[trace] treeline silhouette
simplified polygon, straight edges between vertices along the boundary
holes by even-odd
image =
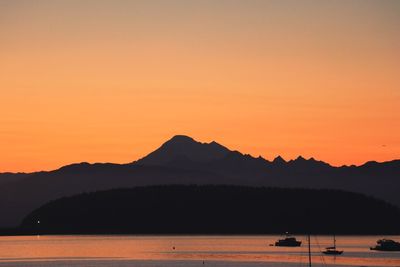
[[[43,234],[265,234],[289,232],[296,233],[335,234],[400,234],[400,212],[398,208],[383,201],[359,194],[334,190],[263,188],[236,186],[195,186],[171,185],[163,186],[137,187],[129,189],[118,189],[81,194],[52,201],[35,210],[24,219],[19,229],[20,233]]]

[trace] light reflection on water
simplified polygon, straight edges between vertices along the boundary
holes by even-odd
[[[301,247],[291,248],[268,246],[281,237],[277,236],[124,236],[42,236],[0,237],[0,266],[10,266],[19,262],[25,264],[16,266],[24,266],[38,262],[51,262],[55,264],[39,266],[61,266],[66,261],[70,263],[64,266],[70,266],[72,262],[80,262],[75,266],[88,266],[88,262],[97,263],[89,266],[124,266],[130,262],[135,262],[137,264],[125,266],[190,266],[194,263],[211,262],[216,266],[225,262],[239,266],[256,265],[260,263],[275,263],[267,266],[306,266],[308,261],[306,239],[303,235],[296,237],[304,242]],[[400,252],[386,252],[370,251],[369,247],[375,245],[376,240],[383,237],[377,236],[337,236],[337,245],[339,249],[344,250],[344,254],[339,256],[325,256],[321,252],[324,248],[332,244],[332,236],[313,236],[312,241],[312,260],[315,265],[372,266],[400,266]],[[385,236],[400,241],[400,236]],[[158,263],[154,265],[146,265],[150,262]],[[107,265],[101,265],[106,263],[114,263]]]

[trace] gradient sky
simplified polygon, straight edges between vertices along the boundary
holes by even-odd
[[[49,170],[74,162],[130,162],[150,152],[175,134],[187,134],[204,143],[215,140],[233,149],[272,160],[278,154],[289,160],[301,155],[326,161],[334,165],[361,164],[369,160],[383,161],[400,158],[400,0],[288,1],[282,0],[202,1],[87,1],[75,0],[9,1],[1,0],[0,5],[0,172]]]

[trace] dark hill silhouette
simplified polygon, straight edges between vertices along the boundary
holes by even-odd
[[[0,173],[0,186],[8,183],[13,182],[26,178],[32,174],[20,173],[11,173],[7,172],[9,173]]]
[[[360,166],[353,166],[333,167],[326,163],[312,159],[305,159],[301,157],[288,161],[278,158],[271,162],[260,157],[256,158],[229,149],[215,142],[207,143],[199,143],[189,137],[181,136],[175,136],[149,155],[135,162],[127,164],[95,163],[97,164],[82,163],[69,165],[53,171],[27,174],[7,174],[7,181],[0,184],[0,209],[3,213],[0,217],[0,227],[14,226],[20,223],[23,217],[36,208],[51,200],[80,193],[117,188],[124,188],[138,186],[180,184],[220,184],[258,186],[290,187],[338,189],[370,195],[400,205],[400,161],[396,160],[382,163],[370,162]]]
[[[96,233],[109,234],[123,233],[138,234],[259,234],[291,232],[300,233],[375,234],[400,234],[400,210],[384,202],[359,194],[330,190],[258,188],[231,186],[155,186],[127,189],[119,189],[78,195],[53,201],[34,211],[22,221],[21,232],[36,234],[92,234]],[[36,224],[40,219],[40,227]]]

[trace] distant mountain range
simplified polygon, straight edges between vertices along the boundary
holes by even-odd
[[[302,188],[319,188],[336,189],[361,193],[379,198],[400,206],[400,159],[382,163],[370,162],[360,166],[350,166],[334,167],[324,162],[300,157],[294,160],[286,161],[279,157],[271,161],[266,160],[261,157],[255,158],[227,148],[215,142],[207,143],[200,143],[187,136],[178,135],[169,140],[156,150],[145,157],[134,162],[126,164],[97,163],[93,164],[83,163],[69,165],[53,171],[24,174],[0,174],[0,209],[3,213],[0,217],[0,227],[12,227],[18,225],[26,215],[45,203],[64,196],[69,196],[80,193],[119,188],[125,188],[138,186],[180,184],[186,185],[191,184],[214,184]]]

